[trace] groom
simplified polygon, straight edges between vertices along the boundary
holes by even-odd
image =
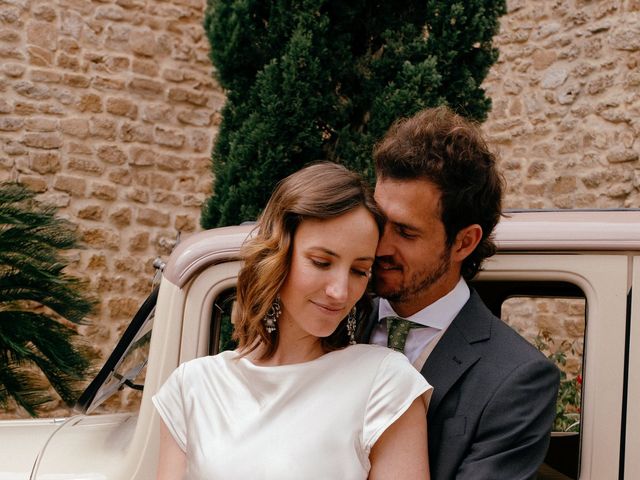
[[[490,312],[467,282],[474,277],[484,260],[496,251],[490,236],[500,217],[503,183],[496,169],[496,161],[475,125],[444,107],[426,110],[394,124],[374,151],[377,178],[375,198],[388,219],[379,245],[374,273],[374,289],[380,297],[365,335],[365,340],[403,351],[434,388],[427,416],[430,470],[433,480],[467,479],[471,480],[498,479],[512,480],[533,478],[545,455],[554,418],[559,375],[554,365],[514,331]]]

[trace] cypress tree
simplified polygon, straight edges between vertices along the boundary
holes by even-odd
[[[340,1],[336,0],[209,0],[205,16],[205,28],[211,44],[211,56],[220,83],[227,93],[222,121],[213,153],[214,191],[204,207],[201,221],[204,228],[228,225],[256,219],[277,182],[308,163],[318,160],[332,160],[343,164],[372,178],[371,152],[373,146],[396,118],[409,116],[426,107],[447,104],[460,113],[480,121],[485,119],[491,103],[479,86],[498,55],[491,41],[499,26],[498,19],[506,10],[505,0],[376,2],[369,0]]]

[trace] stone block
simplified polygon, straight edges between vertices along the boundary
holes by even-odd
[[[36,65],[42,67],[47,67],[53,64],[53,52],[37,46],[35,45],[30,45],[26,47],[30,65]]]
[[[88,120],[84,118],[68,118],[60,121],[60,129],[64,134],[80,138],[87,138],[90,133],[90,125]]]
[[[98,113],[103,112],[102,99],[98,94],[89,93],[81,96],[77,104],[77,109],[82,112],[87,112]]]
[[[132,215],[132,211],[130,207],[126,206],[120,206],[112,210],[112,211],[109,215],[109,220],[114,224],[119,227],[123,227],[127,226],[131,224]]]
[[[134,58],[132,64],[132,71],[137,74],[143,75],[149,77],[156,77],[159,72],[159,66],[157,62],[153,60],[144,59],[140,58]]]
[[[44,132],[51,132],[56,130],[58,122],[57,120],[48,118],[37,117],[35,118],[28,118],[25,122],[25,127],[27,131]]]
[[[612,30],[609,39],[610,43],[613,48],[618,50],[635,51],[640,50],[640,12],[632,12],[620,18],[620,20]]]
[[[21,130],[24,126],[25,122],[23,118],[17,117],[0,117],[0,131],[17,131]]]
[[[27,43],[48,50],[55,51],[57,47],[57,35],[58,37],[56,26],[49,22],[35,21],[29,21],[26,26],[26,33]]]
[[[28,147],[47,150],[59,149],[63,146],[61,134],[57,133],[27,133],[21,138],[21,143]]]
[[[147,105],[144,109],[142,116],[143,120],[152,123],[170,123],[174,115],[173,109],[170,106],[163,103],[155,104]]]
[[[188,194],[184,195],[183,200],[183,206],[188,207],[196,207],[200,208],[203,204],[205,199],[203,194],[195,193],[193,194]]]
[[[117,184],[126,186],[131,185],[132,177],[131,173],[128,168],[114,168],[109,171],[108,175],[108,179],[112,182]]]
[[[119,6],[115,5],[104,5],[98,7],[95,12],[95,19],[102,20],[123,21],[127,19],[127,15],[123,9]]]
[[[570,80],[557,89],[556,98],[557,102],[561,105],[569,105],[575,102],[581,92],[581,88],[579,82],[572,80]]]
[[[108,118],[94,116],[91,118],[90,125],[90,132],[92,136],[97,137],[108,140],[115,140],[116,138],[117,126],[116,122]]]
[[[154,32],[148,28],[141,29],[132,30],[129,39],[129,46],[134,53],[148,57],[153,57],[157,51],[157,45]]]
[[[145,0],[116,0],[116,4],[126,9],[133,9],[140,10],[144,8],[146,4]]]
[[[193,232],[196,228],[196,221],[192,215],[180,214],[175,216],[174,225],[175,229],[180,232]]]
[[[70,54],[76,54],[80,52],[80,46],[76,40],[72,38],[63,37],[59,40],[58,45],[59,49]]]
[[[189,133],[189,140],[188,144],[191,149],[195,152],[210,152],[212,147],[212,137],[210,133],[206,131],[198,130],[194,130]]]
[[[131,92],[136,93],[141,95],[152,96],[156,97],[162,94],[164,90],[164,84],[161,82],[142,77],[135,77],[128,83],[128,88]]]
[[[13,111],[13,105],[4,99],[0,98],[0,114],[12,113]]]
[[[155,126],[155,140],[158,144],[169,147],[174,148],[180,148],[184,145],[185,141],[185,137],[183,133],[179,130],[169,128],[160,126]]]
[[[575,192],[577,187],[577,182],[575,177],[571,176],[561,176],[556,178],[551,188],[551,194],[556,195],[567,194]]]
[[[139,306],[139,303],[137,299],[128,297],[117,297],[109,299],[108,303],[109,315],[112,320],[130,320],[137,311]]]
[[[183,81],[185,78],[184,73],[182,70],[176,69],[165,69],[162,74],[162,76],[165,80],[178,83]]]
[[[80,70],[80,63],[79,59],[75,56],[66,54],[68,53],[60,52],[56,59],[56,63],[60,68],[70,70],[76,71]]]
[[[62,75],[58,72],[54,70],[36,69],[31,69],[30,74],[30,78],[33,82],[48,83],[52,83],[56,84],[62,82]]]
[[[168,213],[151,208],[140,208],[137,215],[136,220],[139,224],[148,226],[161,227],[167,227],[170,222],[170,217]]]
[[[132,147],[130,150],[130,157],[129,164],[139,166],[149,166],[154,165],[158,154],[151,150],[143,148],[137,147]]]
[[[554,89],[562,85],[566,80],[568,76],[568,70],[566,66],[561,65],[557,65],[550,68],[545,72],[540,84],[542,89]]]
[[[15,63],[7,63],[2,66],[2,72],[7,76],[13,78],[21,78],[27,68],[24,65]]]
[[[68,141],[67,145],[67,152],[70,154],[89,155],[93,155],[93,149],[89,146],[83,143],[69,142]]]
[[[5,59],[13,59],[17,61],[25,61],[25,56],[22,50],[15,49],[15,46],[11,45],[0,44],[0,58]],[[35,48],[37,47],[32,47]]]
[[[33,191],[37,193],[42,193],[47,191],[48,187],[46,180],[39,176],[32,175],[28,175],[20,174],[17,180],[29,188]]]
[[[54,181],[53,188],[56,190],[64,192],[76,197],[84,197],[87,187],[87,183],[85,179],[80,177],[76,177],[65,175],[57,175]]]
[[[98,148],[97,153],[98,158],[103,161],[110,164],[117,165],[123,165],[127,160],[127,156],[118,146],[114,145],[103,145]]]
[[[198,110],[183,110],[179,111],[177,117],[179,121],[185,124],[190,125],[201,127],[211,126],[212,112],[204,109],[200,109]]]
[[[61,33],[68,35],[75,39],[79,39],[83,30],[85,27],[85,21],[81,15],[77,11],[73,10],[60,10],[61,19],[60,26]]]
[[[106,183],[102,183],[94,182],[91,188],[91,196],[98,199],[108,201],[113,201],[117,199],[118,193],[117,189],[114,185]]]
[[[88,77],[83,75],[66,73],[63,77],[63,83],[69,86],[76,88],[88,88],[91,84],[91,79]]]
[[[118,116],[122,116],[127,117],[133,120],[137,118],[138,113],[138,109],[137,105],[133,102],[126,98],[118,97],[111,97],[106,99],[106,108],[107,112]]]
[[[129,250],[133,252],[139,252],[143,251],[147,249],[149,245],[149,232],[143,231],[135,234],[130,238],[129,243]]]
[[[204,93],[193,90],[189,90],[182,88],[175,87],[177,88],[170,88],[168,94],[169,100],[176,102],[180,102],[189,103],[198,106],[203,106],[207,104],[207,97]]]
[[[160,173],[153,171],[139,172],[135,172],[134,176],[135,182],[139,185],[149,187],[155,190],[163,190],[172,191],[174,183],[174,175],[170,174]]]
[[[14,156],[23,155],[27,153],[27,149],[22,144],[16,141],[9,139],[4,141],[3,151],[8,155]]]
[[[168,191],[160,190],[154,190],[152,198],[153,202],[157,204],[168,204],[178,206],[181,204],[182,200],[180,196],[174,193]]]
[[[76,171],[84,173],[95,176],[101,176],[104,172],[104,168],[99,162],[95,161],[96,160],[73,157],[67,161],[67,167],[69,170]]]
[[[14,113],[25,116],[33,115],[38,113],[38,109],[37,105],[32,103],[20,101],[16,101],[14,105]]]
[[[87,270],[107,270],[107,260],[105,254],[97,254],[93,253],[89,258],[87,265]]]
[[[70,202],[70,198],[69,194],[61,192],[56,193],[46,193],[39,196],[38,200],[47,205],[53,206],[57,208],[65,208],[69,206]]]
[[[138,187],[134,187],[127,191],[126,195],[127,199],[135,202],[145,204],[149,202],[149,195],[148,190]]]
[[[189,168],[190,164],[189,159],[183,157],[172,155],[159,155],[156,160],[157,167],[162,170],[174,172],[180,172],[185,171]]]
[[[84,220],[99,221],[103,220],[104,212],[104,208],[100,205],[88,205],[81,208],[77,211],[77,217]]]
[[[126,122],[122,124],[120,131],[120,139],[125,142],[151,143],[153,140],[153,131],[151,126]]]
[[[124,80],[107,77],[101,76],[95,76],[92,80],[92,87],[101,90],[123,90],[127,84]]]
[[[609,163],[622,163],[635,161],[640,158],[638,151],[627,149],[615,148],[607,154],[607,159]]]
[[[41,152],[33,151],[29,153],[30,164],[30,168],[34,171],[42,175],[51,174],[55,174],[61,170],[60,155],[58,152]]]
[[[39,101],[44,100],[51,98],[51,94],[48,86],[35,84],[31,82],[25,81],[20,81],[15,83],[13,87],[16,92],[20,95],[27,98]]]

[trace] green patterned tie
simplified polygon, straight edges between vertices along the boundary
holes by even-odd
[[[388,336],[388,347],[397,351],[403,353],[408,334],[411,328],[418,328],[424,326],[396,316],[390,316],[383,319],[386,320]]]

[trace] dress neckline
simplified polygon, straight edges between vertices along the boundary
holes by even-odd
[[[241,356],[239,352],[234,350],[235,359],[247,365],[251,368],[258,370],[275,370],[296,369],[320,363],[340,352],[345,352],[348,348],[356,346],[349,346],[328,352],[314,359],[302,362],[279,365],[258,365],[254,363],[248,358],[245,356]]]

